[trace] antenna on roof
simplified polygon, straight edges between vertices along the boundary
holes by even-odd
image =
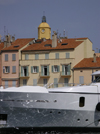
[[[63,35],[65,38],[65,30],[64,28]]]
[[[98,48],[96,48],[97,52],[98,54]]]
[[[66,36],[68,39],[68,32],[66,30]]]
[[[57,39],[58,37],[58,28],[56,34],[57,32]]]
[[[6,26],[4,26],[4,38],[6,34]]]

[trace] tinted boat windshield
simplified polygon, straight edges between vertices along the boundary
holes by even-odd
[[[93,83],[98,82],[100,82],[100,76],[95,76],[95,80],[93,80]]]

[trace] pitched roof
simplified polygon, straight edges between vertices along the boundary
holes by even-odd
[[[94,68],[98,67],[96,68],[100,67],[100,57],[96,57],[96,61],[95,63],[93,58],[85,58],[78,63],[78,64],[73,67],[74,69],[78,68],[76,69],[81,68]]]
[[[18,39],[11,43],[11,46],[3,48],[2,51],[16,50],[19,50],[20,49],[27,44],[33,40],[35,38],[21,38],[23,39]]]
[[[4,42],[1,42],[0,45],[0,52],[4,47]]]
[[[58,39],[57,42],[57,47],[52,47],[52,40],[48,39],[50,40],[43,41],[40,43],[35,43],[29,46],[22,50],[23,51],[33,51],[48,50],[55,50],[70,49],[74,49],[75,48],[83,42],[84,41],[76,41],[76,39],[60,39],[62,40],[61,43],[58,43]]]

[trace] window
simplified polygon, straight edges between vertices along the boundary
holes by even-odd
[[[29,66],[22,66],[21,69],[21,75],[22,77],[29,76],[28,67]]]
[[[25,54],[25,60],[28,60],[29,59],[29,55],[27,54]]]
[[[64,86],[68,86],[68,78],[64,78]]]
[[[5,81],[5,88],[8,88],[8,81]]]
[[[84,76],[79,76],[79,82],[80,84],[84,84]]]
[[[46,85],[47,83],[47,79],[43,79],[43,84]]]
[[[59,59],[59,53],[55,53],[55,58],[58,59]]]
[[[79,105],[80,107],[84,107],[85,103],[85,97],[80,97],[79,100]]]
[[[59,72],[60,68],[59,66],[55,65],[53,66],[52,67],[52,72]]]
[[[39,67],[37,66],[31,66],[31,73],[38,73],[39,71]]]
[[[33,86],[37,86],[37,79],[33,79]]]
[[[70,75],[70,71],[71,67],[70,64],[68,65],[62,65],[62,75]]]
[[[56,78],[54,78],[54,88],[57,87],[58,87],[58,79]]]
[[[70,56],[70,54],[68,53],[66,53],[66,58],[69,58]]]
[[[8,54],[5,54],[5,61],[8,61]]]
[[[4,66],[3,69],[3,73],[10,73],[10,66]]]
[[[38,60],[39,58],[39,54],[35,54],[35,60]]]
[[[12,54],[12,61],[15,61],[16,59],[16,54]]]
[[[49,66],[41,66],[41,76],[49,76]]]
[[[16,66],[12,66],[12,73],[16,73]]]
[[[23,79],[23,86],[26,86],[27,84],[27,79]]]
[[[49,54],[45,54],[45,59],[49,59]]]
[[[15,87],[16,87],[16,81],[14,79],[12,82],[12,86]]]

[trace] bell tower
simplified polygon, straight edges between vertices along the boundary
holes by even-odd
[[[51,29],[49,25],[48,24],[47,22],[46,24],[46,16],[43,16],[42,19],[42,23],[39,25],[38,30],[38,39],[42,39],[43,38],[47,39],[51,39]]]

